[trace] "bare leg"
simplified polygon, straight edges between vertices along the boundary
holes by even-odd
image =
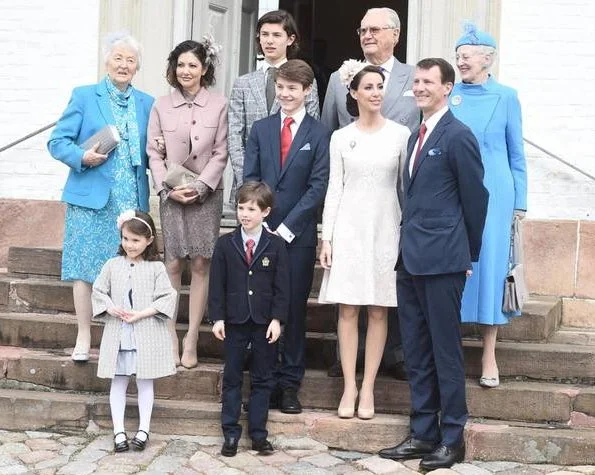
[[[176,307],[176,310],[172,319],[168,321],[168,325],[171,337],[174,354],[174,359],[176,366],[180,366],[179,344],[176,330],[177,314],[178,314],[181,284],[181,277],[184,261],[183,259],[176,259],[166,262],[166,269],[172,285],[178,293],[178,299]]]
[[[368,306],[368,323],[365,350],[365,356],[364,377],[362,383],[360,395],[360,400],[358,408],[358,417],[366,420],[374,416],[374,389],[375,381],[384,350],[387,337],[387,307]]]
[[[339,304],[339,313],[337,333],[338,334],[340,353],[340,359],[343,372],[344,384],[344,391],[339,406],[338,412],[340,417],[353,417],[357,395],[356,374],[356,365],[358,341],[358,320],[359,306]]]
[[[496,359],[495,350],[498,330],[498,326],[494,325],[482,325],[483,343],[482,368],[482,376],[489,378],[499,378],[499,373]]]
[[[91,298],[92,288],[91,284],[81,280],[75,280],[73,283],[73,297],[78,327],[76,343],[73,352],[73,357],[76,353],[88,355],[91,343],[91,327],[92,309]],[[77,361],[85,361],[84,358],[79,357]]]
[[[205,311],[208,291],[208,283],[210,267],[210,260],[204,258],[199,256],[191,259],[191,276],[189,308],[189,327],[183,343],[183,352],[181,360],[182,365],[187,368],[191,368],[197,366],[198,362],[197,357],[197,350],[199,330]]]

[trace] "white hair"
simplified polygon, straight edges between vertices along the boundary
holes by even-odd
[[[140,43],[126,31],[122,31],[118,32],[112,32],[105,35],[102,48],[104,57],[104,62],[107,62],[113,50],[116,46],[124,46],[135,52],[137,63],[137,71],[139,71],[141,66],[142,50]]]
[[[488,59],[487,61],[486,68],[487,69],[489,70],[492,66],[495,60],[496,56],[496,48],[492,47],[493,46],[481,45],[477,45],[478,51],[482,54],[486,55]]]
[[[400,20],[398,15],[396,11],[390,8],[386,7],[380,7],[376,8],[371,8],[366,11],[366,15],[369,13],[373,13],[380,12],[384,13],[387,17],[388,21],[388,26],[393,28],[400,29]]]

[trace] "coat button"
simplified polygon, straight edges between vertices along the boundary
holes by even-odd
[[[199,136],[195,136],[194,139],[195,140],[199,140]]]
[[[195,154],[193,157],[193,160],[196,160],[197,156]]]
[[[249,275],[253,275],[253,271],[252,273],[251,269],[248,273]]]
[[[248,293],[250,296],[253,295],[253,291],[251,290],[250,289]]]
[[[188,108],[191,108],[192,106],[192,105],[190,102],[188,105]]]
[[[196,124],[196,120],[193,120],[192,123],[192,125],[195,125]]]

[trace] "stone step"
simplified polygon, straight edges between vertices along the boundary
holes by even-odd
[[[19,312],[75,312],[72,296],[72,283],[54,279],[37,277],[29,278],[21,278],[6,275],[0,277],[0,310]],[[525,305],[522,317],[513,319],[510,324],[502,327],[499,332],[499,339],[514,341],[545,341],[560,324],[562,307],[560,300],[554,297],[535,297]],[[315,297],[322,278],[321,268],[317,266],[311,297],[308,303],[307,327],[310,331],[331,333],[336,331],[336,306],[318,304]],[[187,322],[188,308],[188,287],[183,287],[180,300],[179,322]],[[474,325],[464,325],[462,329],[464,337],[479,338],[480,334],[479,326]]]
[[[595,380],[595,345],[584,345],[568,343],[535,343],[502,341],[497,343],[497,356],[501,377],[519,377],[540,380],[559,380],[565,382],[589,382]],[[21,347],[61,349],[73,346],[76,336],[76,318],[70,314],[56,314],[12,313],[0,313],[0,344]],[[307,332],[306,345],[306,367],[316,369],[326,369],[335,361],[336,337],[335,333],[319,332]],[[221,359],[223,355],[223,344],[212,335],[210,324],[201,325],[199,340],[199,356],[205,358],[214,358]],[[480,340],[464,339],[464,346],[466,362],[466,372],[468,376],[480,376],[482,345]],[[94,324],[92,332],[93,338],[92,346],[97,347],[100,341],[101,329],[100,324]],[[188,327],[183,324],[178,324],[178,330],[180,337]]]
[[[571,385],[542,382],[506,381],[497,388],[489,390],[479,387],[476,379],[468,379],[467,384],[467,395],[469,410],[472,417],[521,421],[529,423],[542,422],[581,426],[595,426],[595,387],[588,385]],[[0,380],[0,387],[32,387],[43,390],[58,390],[83,392],[104,393],[109,390],[109,380],[97,378],[97,352],[93,353],[90,361],[86,364],[74,363],[63,350],[35,350],[13,347],[0,347],[0,363],[4,369],[4,378]],[[222,384],[223,363],[202,360],[198,367],[190,370],[179,368],[177,374],[157,380],[155,389],[157,397],[164,399],[218,401]],[[314,409],[335,410],[339,402],[343,388],[343,378],[329,378],[323,370],[307,370],[300,393],[300,398],[304,407]],[[376,379],[375,404],[377,412],[407,414],[409,409],[409,392],[407,382],[381,375]],[[249,388],[249,377],[246,371],[244,388]]]
[[[465,431],[467,458],[475,460],[507,460],[525,463],[539,463],[561,465],[584,465],[592,463],[595,450],[595,429],[558,428],[545,424],[524,425],[501,421],[470,420]],[[391,446],[408,435],[408,420],[406,416],[392,415],[377,415],[373,420],[339,419],[333,412],[305,410],[301,415],[287,415],[271,409],[269,416],[268,428],[273,440],[276,435],[307,437],[327,446],[344,450],[363,452],[377,452],[380,448]],[[3,415],[3,428],[17,430],[57,430],[86,428],[90,421],[106,429],[111,428],[109,404],[107,396],[19,390],[13,389],[0,389],[0,411]],[[221,436],[220,421],[220,404],[214,402],[165,400],[157,398],[152,417],[152,431],[163,434]],[[138,412],[135,401],[131,397],[128,412],[128,426],[133,426],[137,421]],[[241,422],[246,426],[246,415],[242,413]]]
[[[595,328],[579,328],[562,326],[550,337],[549,341],[553,343],[584,345],[595,345]]]

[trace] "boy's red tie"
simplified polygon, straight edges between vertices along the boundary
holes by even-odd
[[[294,119],[291,117],[286,117],[283,122],[283,126],[281,132],[281,167],[283,167],[292,142],[292,135],[290,125],[294,123]]]
[[[249,238],[246,242],[246,261],[248,265],[250,265],[252,261],[253,257],[253,250],[255,245],[255,241]]]

